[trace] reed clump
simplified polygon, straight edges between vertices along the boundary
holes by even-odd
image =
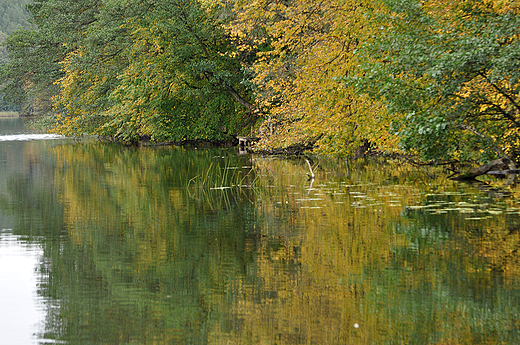
[[[227,161],[222,164],[218,163],[211,163],[202,171],[188,181],[187,186],[188,193],[194,198],[198,200],[205,200],[208,204],[216,206],[222,203],[229,204],[234,200],[245,197],[252,192],[257,182],[256,174],[253,167],[249,165],[232,165]]]

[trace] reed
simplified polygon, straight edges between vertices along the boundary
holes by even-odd
[[[212,162],[202,171],[197,175],[189,180],[187,184],[187,189],[190,196],[209,205],[214,206],[224,204],[229,205],[235,200],[242,198],[253,191],[257,180],[253,167],[247,168],[240,166],[232,166],[228,160],[222,164]]]

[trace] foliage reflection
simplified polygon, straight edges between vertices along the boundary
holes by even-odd
[[[435,344],[514,343],[518,341],[519,303],[518,279],[519,209],[513,198],[498,199],[471,186],[449,182],[438,169],[418,169],[392,162],[362,161],[346,166],[335,161],[322,161],[314,165],[316,180],[308,181],[306,161],[236,155],[232,150],[201,150],[177,148],[125,148],[118,145],[94,143],[52,145],[52,147],[24,145],[24,151],[41,149],[37,172],[27,170],[8,181],[3,208],[19,220],[16,230],[42,243],[45,259],[42,263],[40,293],[48,302],[47,322],[42,336],[75,344],[99,343],[184,344],[385,344],[400,343]],[[17,206],[21,200],[33,210],[41,210],[42,217]],[[33,220],[51,218],[34,232]]]

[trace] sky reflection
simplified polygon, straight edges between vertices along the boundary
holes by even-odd
[[[39,333],[39,326],[45,316],[45,312],[40,305],[37,294],[38,275],[35,270],[42,253],[41,249],[36,246],[24,243],[19,237],[12,234],[10,230],[2,229],[0,233],[0,311],[0,331],[3,345],[38,344],[35,334]]]

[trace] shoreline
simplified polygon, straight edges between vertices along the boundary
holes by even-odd
[[[20,116],[21,115],[17,112],[5,111],[7,112],[0,112],[0,119],[15,118],[19,118]]]

